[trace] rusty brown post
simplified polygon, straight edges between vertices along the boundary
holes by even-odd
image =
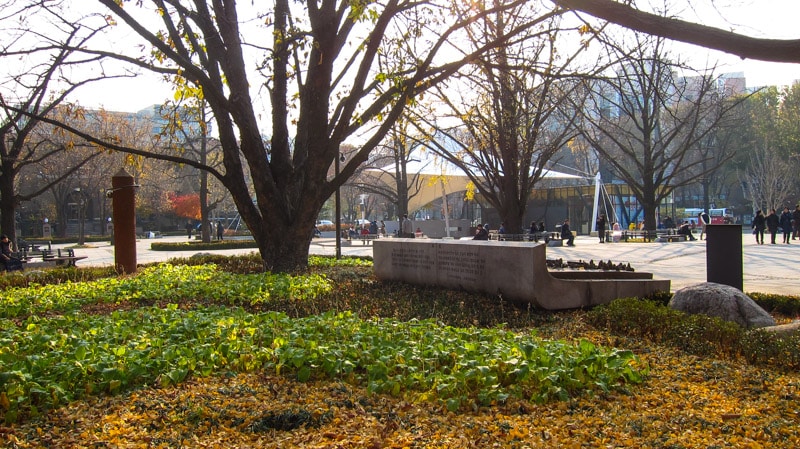
[[[134,273],[137,267],[136,246],[135,189],[134,178],[121,168],[112,178],[112,189],[109,196],[113,199],[112,204],[113,235],[115,250],[115,269],[120,273]]]

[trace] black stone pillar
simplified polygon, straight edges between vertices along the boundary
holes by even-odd
[[[706,258],[707,268],[707,281],[731,286],[743,291],[743,261],[742,238],[742,226],[738,224],[710,224],[706,226],[707,254]]]

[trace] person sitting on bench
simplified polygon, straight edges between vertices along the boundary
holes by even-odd
[[[13,256],[14,250],[13,245],[10,241],[7,235],[3,234],[0,238],[0,258],[6,271],[22,270],[23,268],[21,260]]]
[[[473,240],[488,240],[489,236],[488,232],[482,224],[478,224],[477,227],[476,232],[473,238]]]
[[[680,226],[678,230],[677,229],[677,234],[682,235],[686,235],[688,239],[692,241],[696,240],[696,239],[693,235],[691,230],[690,223],[687,221],[682,221]]]

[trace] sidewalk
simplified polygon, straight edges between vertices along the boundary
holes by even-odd
[[[672,291],[694,284],[706,281],[706,241],[695,241],[664,243],[610,243],[600,244],[596,237],[580,236],[575,239],[576,247],[547,247],[547,259],[562,259],[566,261],[610,261],[614,263],[629,263],[636,271],[653,273],[655,279],[670,279]],[[751,235],[745,234],[743,238],[744,292],[791,294],[800,296],[800,240],[795,240],[792,244],[756,245]],[[199,252],[211,252],[206,250],[172,251],[150,251],[150,244],[154,242],[186,242],[186,237],[166,237],[161,239],[137,239],[137,263],[147,263],[165,261],[171,258],[189,257]],[[78,266],[110,266],[114,264],[114,247],[107,242],[91,243],[91,247],[76,249],[76,254],[89,256],[85,260],[78,262]],[[335,255],[335,238],[318,238],[311,241],[310,254]],[[356,241],[352,246],[343,245],[340,252],[345,256],[372,256],[372,245],[363,245]],[[215,250],[215,254],[231,255],[251,253],[256,249]],[[72,245],[54,245],[55,249]]]

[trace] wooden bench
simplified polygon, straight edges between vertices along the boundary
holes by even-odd
[[[678,242],[687,240],[687,236],[683,234],[678,234],[676,229],[666,229],[662,230],[656,230],[657,235],[656,242]]]
[[[686,241],[688,240],[686,235],[681,234],[678,234],[674,235],[668,235],[661,238],[665,238],[667,242],[677,242]]]
[[[505,233],[501,234],[495,231],[489,231],[489,240],[506,241],[523,241],[527,240],[527,234],[513,234]]]
[[[356,240],[360,240],[362,243],[362,245],[368,245],[373,241],[378,238],[379,238],[379,234],[358,234],[351,239]]]
[[[18,253],[20,259],[26,262],[38,257],[42,257],[45,252],[51,251],[51,244],[48,240],[46,249],[42,247],[42,244],[39,244],[22,240],[20,240],[18,245],[19,249]]]
[[[76,262],[88,258],[88,256],[76,256],[73,249],[57,249],[56,253],[49,251],[43,251],[42,260],[44,262],[54,262],[58,266],[76,266]]]
[[[556,232],[538,232],[533,234],[529,233],[517,234],[510,234],[508,233],[500,234],[494,231],[489,231],[489,240],[500,241],[530,241],[537,242],[540,240],[544,240],[545,244],[551,240],[561,240],[560,233]]]
[[[654,241],[657,237],[656,231],[648,230],[623,230],[622,233],[621,239],[624,243],[632,240],[639,241],[650,242]]]

